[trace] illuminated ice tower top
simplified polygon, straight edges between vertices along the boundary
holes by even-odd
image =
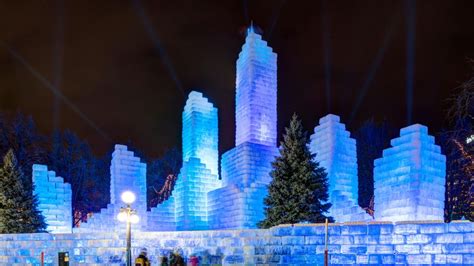
[[[182,116],[183,123],[182,138],[183,142],[182,146],[183,150],[183,162],[189,161],[190,158],[199,158],[204,165],[210,170],[212,175],[218,175],[218,140],[217,109],[209,102],[207,98],[203,97],[202,93],[193,91],[189,94]]]
[[[272,146],[276,146],[277,122],[277,56],[262,38],[259,34],[256,33],[251,25],[247,31],[245,43],[237,61],[236,94],[236,146],[242,143],[247,142],[255,143]]]

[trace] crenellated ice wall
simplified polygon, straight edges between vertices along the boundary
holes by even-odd
[[[250,26],[244,45],[237,61],[236,94],[236,147],[223,154],[221,161],[221,176],[224,187],[220,188],[209,193],[210,227],[216,229],[241,228],[255,228],[257,223],[263,219],[263,200],[267,193],[267,186],[271,180],[270,176],[271,164],[278,152],[276,147],[277,105],[277,56],[262,38]]]
[[[268,229],[170,232],[133,232],[132,237],[132,257],[136,257],[142,248],[146,248],[152,265],[159,265],[162,256],[167,255],[175,249],[179,249],[184,258],[188,259],[192,253],[200,258],[200,265],[284,265],[288,266],[317,265],[324,265],[325,229],[324,224],[305,224],[303,225],[284,225]],[[474,265],[474,223],[464,221],[451,223],[415,222],[395,223],[377,222],[350,224],[329,224],[328,236],[329,265],[431,265],[435,264],[456,265]],[[0,235],[0,265],[39,265],[41,252],[45,253],[45,266],[56,265],[58,252],[63,251],[69,252],[71,265],[125,265],[125,233],[94,233],[92,234],[28,234]]]
[[[43,215],[47,224],[46,231],[53,233],[72,233],[72,193],[70,184],[64,182],[63,178],[55,175],[57,174],[53,171],[48,171],[47,165],[34,164],[32,167],[32,180],[34,187],[34,193],[37,197],[38,201],[38,209]]]
[[[110,196],[111,202],[98,213],[95,213],[86,223],[82,223],[79,228],[75,228],[74,231],[79,232],[97,232],[121,230],[126,224],[118,221],[116,217],[120,211],[120,208],[125,206],[121,199],[121,194],[126,191],[132,191],[136,196],[136,201],[130,206],[136,210],[140,220],[138,224],[134,224],[134,228],[142,230],[146,230],[147,226],[147,221],[146,182],[146,164],[141,162],[139,157],[135,156],[133,152],[128,150],[127,146],[117,144],[113,153],[110,169],[111,176],[110,191]]]
[[[440,147],[435,144],[434,137],[429,135],[427,127],[419,124],[400,129],[400,137],[391,140],[391,147],[384,150],[382,158],[375,160],[374,165],[374,180],[375,216],[376,220],[389,221],[424,220],[443,220],[444,209],[445,191],[446,158],[441,153]]]
[[[345,125],[340,122],[340,117],[336,115],[330,114],[323,117],[319,120],[319,125],[315,127],[314,132],[310,138],[310,151],[316,155],[315,159],[320,165],[326,169],[329,186],[329,201],[332,205],[329,215],[333,217],[337,222],[360,221],[368,221],[373,219],[358,205],[358,186],[357,163],[356,140],[350,137],[350,132],[346,130]]]

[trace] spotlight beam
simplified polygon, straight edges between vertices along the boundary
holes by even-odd
[[[144,8],[140,1],[141,0],[133,0],[133,4],[135,11],[141,20],[146,32],[154,45],[155,48],[158,52],[161,58],[162,62],[165,66],[170,76],[183,97],[185,96],[184,90],[182,85],[166,52],[157,34],[156,34],[151,22],[147,16]]]
[[[383,60],[385,53],[391,41],[393,35],[395,31],[398,24],[398,17],[395,15],[390,24],[387,28],[382,45],[379,49],[375,58],[370,67],[368,72],[367,77],[364,82],[357,97],[355,105],[351,113],[350,120],[352,122],[360,107],[375,76],[380,65]]]
[[[12,57],[20,63],[37,79],[57,97],[63,101],[66,105],[82,119],[91,127],[102,137],[106,140],[110,142],[113,140],[102,130],[90,119],[73,103],[59,90],[48,80],[29,64],[22,56],[12,49],[4,42],[0,40],[0,44],[4,46]]]
[[[330,62],[331,60],[330,55],[331,51],[330,46],[329,27],[330,27],[329,23],[329,19],[328,15],[329,11],[327,7],[327,0],[322,0],[322,12],[321,16],[322,20],[323,47],[324,69],[324,74],[325,88],[327,107],[327,112],[330,113],[331,111],[331,69]]]
[[[274,9],[272,16],[272,18],[269,30],[268,31],[267,37],[268,41],[270,39],[274,29],[276,25],[279,18],[281,9],[285,3],[287,1],[285,0],[280,0],[279,3]]]
[[[406,45],[407,49],[406,58],[406,100],[407,124],[412,124],[413,100],[414,81],[415,69],[415,48],[416,14],[416,0],[405,0],[406,24]]]

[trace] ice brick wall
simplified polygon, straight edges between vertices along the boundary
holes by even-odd
[[[186,259],[193,253],[201,258],[200,265],[285,265],[290,266],[313,265],[324,265],[325,229],[323,224],[309,224],[307,225],[286,225],[263,230],[234,230],[167,232],[137,232],[132,234],[132,252],[134,259],[143,247],[147,248],[152,265],[158,265],[161,257],[178,247]],[[460,265],[474,265],[474,222],[455,222],[448,224],[441,223],[413,222],[405,223],[371,222],[352,224],[330,224],[328,240],[329,260],[330,265],[428,265],[437,264]],[[72,265],[123,265],[125,257],[125,236],[111,233],[98,233],[94,234],[32,234],[0,235],[0,265],[39,265],[40,252],[45,252],[45,265],[56,265],[58,251],[69,251]]]
[[[182,116],[182,135],[183,165],[178,176],[177,182],[170,198],[162,204],[151,210],[149,217],[153,216],[153,221],[149,222],[150,229],[167,230],[200,230],[209,229],[208,192],[220,187],[221,183],[218,177],[218,110],[200,92],[192,91],[189,95]]]
[[[112,154],[112,158],[110,170],[111,175],[110,192],[111,203],[107,205],[107,208],[103,208],[99,213],[95,213],[92,217],[88,219],[87,223],[82,223],[80,227],[73,230],[76,232],[97,232],[121,230],[126,224],[118,221],[116,217],[120,210],[120,208],[125,206],[121,199],[121,194],[125,191],[132,191],[136,196],[136,201],[132,204],[132,208],[136,210],[140,219],[139,223],[133,226],[144,231],[147,227],[147,220],[148,216],[147,212],[146,191],[146,164],[141,162],[139,157],[135,156],[133,152],[128,150],[127,146],[123,145],[117,144]]]
[[[419,124],[400,129],[400,137],[391,140],[391,147],[383,151],[383,157],[374,161],[375,215],[376,220],[389,221],[424,220],[443,220],[445,191],[446,158],[441,153],[440,147],[436,145],[434,137],[429,135],[427,127]]]
[[[192,91],[188,96],[182,115],[182,136],[183,162],[187,161],[191,158],[199,158],[202,163],[210,170],[213,175],[218,175],[218,142],[218,109],[214,107],[212,103],[199,92]]]
[[[332,205],[330,210],[330,214],[337,222],[358,221],[367,221],[372,219],[358,204],[358,187],[357,164],[356,141],[350,137],[350,132],[346,130],[345,125],[340,122],[340,117],[336,115],[330,114],[323,117],[319,120],[319,125],[315,127],[314,132],[310,137],[310,151],[316,154],[315,160],[326,169],[329,186],[329,200]]]
[[[218,110],[200,92],[192,91],[189,95],[182,115],[183,131],[183,164],[178,177],[176,185],[173,191],[173,198],[175,205],[176,228],[179,230],[200,230],[208,228],[208,204],[207,193],[212,190],[220,187],[220,182],[218,176]]]
[[[176,231],[176,222],[175,207],[174,198],[170,197],[169,199],[160,204],[156,207],[152,208],[149,212],[147,212],[148,217],[148,221],[147,231]]]
[[[32,167],[32,179],[34,187],[34,193],[37,197],[38,201],[38,208],[45,218],[45,222],[47,223],[47,231],[53,233],[72,233],[72,193],[70,184],[64,182],[63,178],[56,175],[54,171],[48,171],[47,165],[34,164]]]
[[[276,146],[277,122],[277,56],[262,38],[260,35],[255,33],[252,26],[248,30],[245,42],[239,55],[236,65],[237,70],[236,85],[236,146],[245,142],[252,142],[272,146]]]
[[[277,56],[262,38],[250,26],[244,45],[237,61],[236,94],[236,147],[223,154],[221,161],[221,176],[224,187],[220,188],[209,193],[210,227],[215,229],[232,228],[255,228],[257,223],[263,219],[263,200],[267,193],[266,185],[271,181],[270,175],[271,163],[278,152],[276,147],[277,119],[276,113],[277,89],[277,73],[276,62]]]
[[[140,211],[145,211],[147,206],[146,195],[146,164],[141,162],[139,157],[135,156],[133,152],[128,150],[126,146],[117,144],[113,153],[112,154],[112,158],[110,170],[111,175],[110,194],[111,204],[118,205],[122,205],[121,194],[125,191],[132,191],[136,196],[136,200],[133,204],[134,208]]]

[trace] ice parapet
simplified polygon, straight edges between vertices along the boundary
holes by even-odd
[[[400,129],[400,137],[391,140],[391,147],[383,151],[383,157],[374,161],[375,215],[376,220],[387,221],[443,220],[445,191],[446,158],[441,153],[440,147],[435,144],[434,137],[429,135],[427,127],[419,124]]]
[[[311,134],[310,151],[316,154],[315,159],[320,165],[326,169],[329,186],[329,202],[333,204],[330,210],[330,214],[337,222],[360,221],[366,221],[372,219],[358,204],[358,186],[357,163],[356,140],[350,137],[350,133],[345,129],[345,125],[341,123],[339,116],[329,114],[319,120],[319,125],[315,127],[313,136]]]
[[[34,186],[34,193],[37,197],[38,201],[38,209],[44,215],[47,226],[46,230],[51,233],[72,233],[72,196],[71,185],[64,182],[63,178],[55,175],[57,174],[53,171],[48,171],[47,165],[34,164],[32,167],[32,179]]]

